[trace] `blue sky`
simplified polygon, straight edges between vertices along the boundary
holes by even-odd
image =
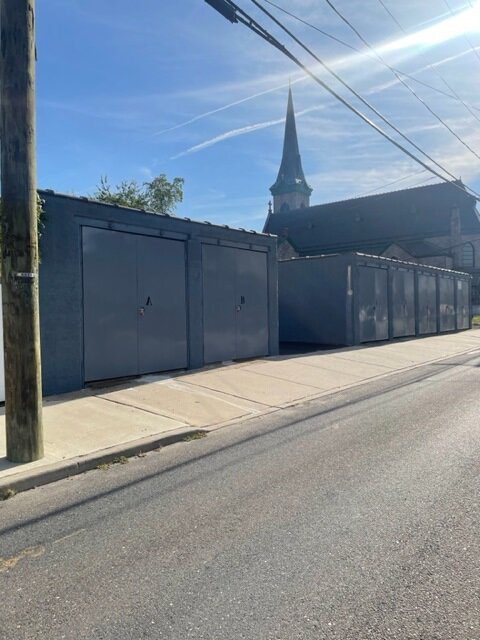
[[[107,175],[113,184],[125,179],[147,180],[158,173],[185,177],[185,199],[178,211],[180,215],[255,229],[261,229],[280,161],[288,84],[292,80],[303,167],[313,189],[312,204],[356,196],[407,176],[412,177],[392,185],[392,189],[415,185],[430,176],[396,150],[308,79],[287,59],[242,26],[230,24],[200,0],[37,0],[37,34],[38,170],[40,186],[84,196],[93,193],[101,175]],[[473,0],[448,0],[457,15],[453,22],[444,0],[383,0],[411,36],[407,41],[377,0],[336,0],[336,5],[391,64],[444,91],[447,87],[428,65],[433,63],[465,102],[480,108],[480,60],[472,51],[469,41],[480,48],[480,10],[472,13]],[[353,52],[283,15],[282,20],[378,109],[449,170],[480,191],[480,161],[434,119],[386,69],[367,56]],[[461,103],[411,82],[416,91],[480,156],[480,124]],[[362,49],[362,44],[322,0],[275,0],[279,4],[330,33]],[[259,19],[286,45],[289,40],[247,0],[236,2]],[[338,85],[322,71],[320,76],[338,90]],[[302,60],[310,62],[306,53],[299,53]]]

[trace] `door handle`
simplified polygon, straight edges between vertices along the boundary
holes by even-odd
[[[138,310],[138,312],[140,316],[144,316],[145,314],[145,309],[144,307],[140,307]]]
[[[241,310],[241,305],[236,305],[236,312],[240,312]]]

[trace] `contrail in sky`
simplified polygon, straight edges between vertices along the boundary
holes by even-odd
[[[411,75],[419,75],[433,67],[437,67],[462,57],[472,52],[472,49],[466,49],[466,50],[426,65],[414,71]],[[372,95],[396,86],[400,82],[396,77],[384,83],[374,86],[366,92],[366,95]],[[399,71],[400,75],[403,75],[401,71]]]
[[[291,81],[291,83],[285,83],[258,93],[246,97],[230,103],[218,108],[205,112],[185,121],[155,133],[154,135],[158,136],[168,132],[170,132],[188,125],[204,118],[251,100],[287,87],[291,84],[295,84],[302,81],[306,80],[308,76],[303,77]]]
[[[285,117],[278,119],[254,124],[231,130],[191,147],[184,151],[172,157],[171,160],[174,160],[184,156],[192,154],[214,145],[225,140],[279,124],[284,123],[285,121]],[[296,113],[297,118],[301,116],[311,112],[323,109],[326,105],[321,105],[302,110]]]
[[[199,151],[223,141],[231,138],[279,124],[284,122],[285,118],[280,119],[244,126],[244,127],[231,130],[191,147],[184,151],[170,158],[173,160]]]
[[[475,24],[480,5],[470,3],[471,7],[457,15],[446,19],[437,24],[427,26],[415,32],[378,46],[378,51],[384,52],[410,49],[425,40],[434,44],[439,44],[463,32],[471,23]],[[275,87],[238,100],[198,115],[185,121],[164,129],[153,135],[157,136],[173,131],[230,108],[286,87],[287,83]],[[367,52],[360,50],[355,54],[339,60],[339,66],[344,66],[345,62],[349,66],[358,62]],[[465,54],[461,53],[429,66],[437,66]],[[294,80],[292,84],[307,79],[307,75]],[[380,86],[380,90],[396,84],[393,81],[391,85],[386,84]],[[376,93],[379,89],[375,88],[366,94]],[[331,66],[335,66],[334,61]]]

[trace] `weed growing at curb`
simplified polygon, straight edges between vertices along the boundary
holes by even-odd
[[[182,441],[185,442],[189,442],[207,437],[207,433],[203,431],[197,431],[197,432],[190,434],[186,435],[183,439]]]
[[[14,489],[10,488],[6,488],[0,491],[0,500],[5,501],[14,497],[17,493],[18,492]]]
[[[112,465],[117,464],[126,464],[130,461],[129,460],[126,456],[120,456],[113,459],[109,462],[99,463],[96,468],[100,470],[105,471],[110,469]]]

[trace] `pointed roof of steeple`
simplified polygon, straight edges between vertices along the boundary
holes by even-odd
[[[312,191],[311,187],[307,184],[302,167],[301,159],[298,142],[292,92],[290,87],[289,89],[284,141],[282,161],[276,182],[270,189],[272,195],[277,195],[294,192],[300,192],[310,195]]]

